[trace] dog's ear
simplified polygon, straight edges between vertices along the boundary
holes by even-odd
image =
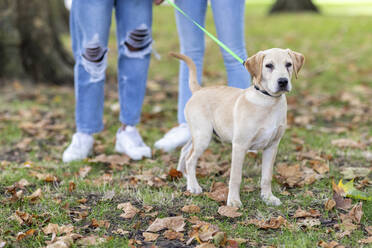
[[[288,53],[289,54],[291,58],[293,63],[295,76],[297,80],[298,74],[298,73],[302,67],[304,63],[305,59],[305,58],[301,53],[295,52],[289,49],[287,49]]]
[[[255,78],[257,83],[260,83],[262,78],[262,67],[264,56],[265,56],[263,52],[262,53],[261,51],[256,54],[248,58],[244,63],[245,68],[248,70],[252,77],[253,78]]]

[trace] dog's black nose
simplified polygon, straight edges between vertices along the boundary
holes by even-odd
[[[279,78],[278,80],[278,84],[280,88],[285,88],[286,87],[288,83],[288,79],[286,78]]]

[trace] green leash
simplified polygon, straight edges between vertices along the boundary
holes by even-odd
[[[221,47],[231,55],[242,64],[244,65],[244,60],[242,59],[237,55],[223,43],[219,40],[212,34],[209,32],[203,27],[195,21],[181,9],[174,3],[172,1],[168,0],[166,0],[169,4],[182,14],[191,21],[206,34]],[[190,0],[185,0],[188,1],[192,1]]]

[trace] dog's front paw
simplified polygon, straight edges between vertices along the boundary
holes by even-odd
[[[227,202],[227,206],[236,207],[240,208],[241,206],[242,208],[242,201],[241,203],[240,199],[228,199]]]
[[[188,185],[187,188],[188,191],[193,194],[198,194],[202,193],[202,188],[197,184],[193,185]]]
[[[261,194],[261,197],[264,202],[268,205],[278,206],[282,204],[281,203],[280,199],[276,197],[272,194]]]

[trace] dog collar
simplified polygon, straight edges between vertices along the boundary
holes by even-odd
[[[278,96],[274,96],[270,94],[265,90],[263,90],[259,89],[255,84],[254,87],[254,88],[264,94],[271,97],[277,97],[275,98],[282,96],[280,95]]]

